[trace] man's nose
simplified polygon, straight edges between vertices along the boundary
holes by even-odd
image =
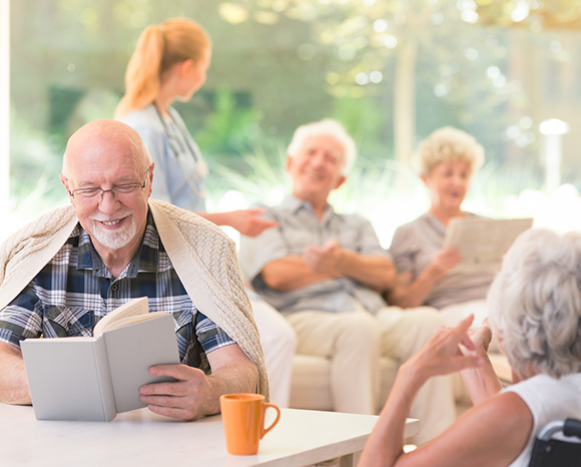
[[[113,190],[104,190],[102,194],[101,199],[99,205],[99,210],[104,213],[112,213],[116,211],[119,206],[119,202],[115,196]]]
[[[314,155],[311,159],[311,161],[313,165],[318,167],[323,165],[325,161],[325,157],[323,153],[322,152],[318,152],[314,154]]]

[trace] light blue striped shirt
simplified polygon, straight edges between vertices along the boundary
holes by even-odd
[[[333,312],[349,312],[357,309],[359,304],[373,314],[386,305],[381,295],[350,277],[341,277],[323,280],[288,292],[282,292],[269,288],[261,277],[262,270],[269,263],[289,255],[302,255],[303,250],[310,245],[322,246],[328,239],[334,239],[342,247],[364,255],[390,256],[381,246],[370,222],[356,214],[337,214],[329,204],[322,219],[318,219],[309,202],[288,196],[280,205],[268,208],[264,217],[279,222],[279,227],[268,229],[255,238],[241,236],[240,255],[240,263],[243,274],[252,284],[255,290],[264,297],[267,302],[284,314],[305,310],[317,310]]]

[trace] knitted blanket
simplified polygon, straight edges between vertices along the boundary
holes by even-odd
[[[269,398],[268,380],[258,332],[240,272],[234,244],[218,227],[193,213],[159,200],[150,199],[149,204],[161,241],[181,281],[195,305],[231,337],[258,368],[260,376],[257,391]],[[12,301],[55,255],[67,240],[78,221],[73,206],[56,209],[41,216],[9,237],[0,248],[0,311]]]

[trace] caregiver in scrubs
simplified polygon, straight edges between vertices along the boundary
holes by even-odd
[[[205,82],[211,59],[211,39],[199,24],[184,18],[174,18],[166,21],[159,25],[150,25],[142,32],[127,68],[125,79],[126,92],[116,109],[115,117],[134,128],[141,136],[155,164],[152,191],[152,197],[192,211],[217,225],[228,225],[239,231],[242,235],[255,236],[277,223],[259,217],[263,210],[242,210],[220,213],[206,213],[206,200],[205,179],[208,174],[208,167],[198,146],[189,133],[181,117],[171,105],[174,100],[188,101]],[[271,385],[271,399],[281,407],[288,407],[289,400],[292,359],[296,343],[294,333],[284,318],[256,295],[249,292],[264,351]]]

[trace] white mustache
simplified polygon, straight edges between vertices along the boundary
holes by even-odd
[[[88,216],[91,221],[105,222],[109,222],[118,220],[122,220],[123,218],[128,217],[134,214],[135,213],[131,210],[127,209],[122,211],[117,212],[114,216],[108,216],[98,215]]]

